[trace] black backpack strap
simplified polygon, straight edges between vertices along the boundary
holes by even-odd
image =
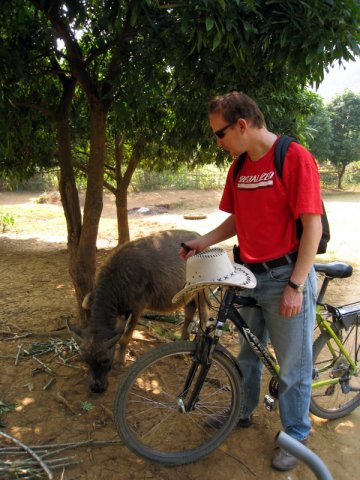
[[[274,160],[276,171],[279,177],[282,178],[283,165],[285,158],[289,145],[293,142],[297,142],[296,138],[286,135],[282,135],[276,142],[275,146],[274,155]]]
[[[239,172],[246,158],[247,154],[247,152],[245,152],[238,157],[234,166],[232,179],[233,179],[234,186]]]
[[[275,146],[274,155],[274,161],[276,170],[279,177],[282,178],[282,174],[284,161],[289,145],[293,142],[297,142],[297,138],[286,135],[282,135],[276,142]],[[232,179],[234,186],[240,170],[247,156],[247,151],[238,157],[235,164],[233,171]]]

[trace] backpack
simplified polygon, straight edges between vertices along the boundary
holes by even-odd
[[[277,141],[275,145],[274,160],[276,171],[280,179],[282,179],[282,175],[283,165],[289,145],[293,142],[299,142],[294,138],[283,134]],[[330,239],[330,228],[324,204],[322,200],[323,215],[321,215],[322,227],[322,236],[318,247],[317,254],[322,254],[326,252],[328,243]],[[246,152],[239,156],[234,167],[233,174],[233,183],[235,184],[238,174],[246,158],[247,152]],[[296,225],[297,235],[300,239],[302,232],[302,224],[300,219],[296,219]]]

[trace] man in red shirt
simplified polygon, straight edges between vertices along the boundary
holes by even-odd
[[[224,148],[235,159],[229,170],[220,206],[229,216],[222,224],[202,237],[186,242],[192,251],[181,250],[180,254],[184,259],[237,234],[241,260],[257,277],[257,285],[254,289],[245,291],[243,295],[255,298],[261,309],[248,309],[245,319],[256,336],[265,344],[270,339],[280,366],[279,404],[281,421],[285,432],[297,440],[305,443],[310,432],[309,409],[311,394],[312,368],[312,335],[316,309],[316,279],[313,265],[322,232],[321,218],[322,210],[319,175],[315,160],[305,148],[294,142],[290,145],[284,161],[282,179],[278,177],[274,163],[274,148],[278,136],[268,130],[262,113],[256,103],[244,93],[233,92],[213,99],[209,106],[209,121],[217,139],[218,146]],[[262,365],[247,344],[241,339],[240,353],[238,358],[244,378],[244,403],[239,425],[245,427],[252,423],[252,414],[259,401]],[[290,470],[296,466],[297,459],[278,447],[271,465],[278,470]],[[246,151],[247,155],[234,183],[233,172],[236,159]],[[298,218],[302,221],[303,230],[300,240],[297,235],[295,222]]]

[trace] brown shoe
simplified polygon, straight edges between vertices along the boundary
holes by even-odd
[[[229,417],[229,410],[225,410],[224,412],[214,414],[209,416],[209,417],[206,421],[206,425],[213,428],[218,429],[220,429],[227,420]],[[238,422],[237,426],[241,428],[247,428],[253,424],[253,420],[252,415],[250,417],[240,418]]]
[[[272,467],[277,470],[282,471],[286,471],[294,469],[298,465],[299,461],[296,457],[289,453],[281,447],[277,447],[272,461]],[[306,445],[308,439],[306,439],[299,442]]]

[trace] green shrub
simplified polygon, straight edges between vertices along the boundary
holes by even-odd
[[[219,188],[223,188],[225,184],[227,169],[221,169],[213,165],[207,165],[190,171],[183,169],[176,172],[170,171],[157,172],[139,169],[134,173],[131,183],[131,189],[134,191],[144,191],[142,192],[157,190],[184,190],[188,189],[203,190],[207,190]]]
[[[15,221],[14,216],[7,212],[5,213],[0,213],[0,228],[2,232],[3,233],[7,232],[5,231],[12,228],[15,226]]]

